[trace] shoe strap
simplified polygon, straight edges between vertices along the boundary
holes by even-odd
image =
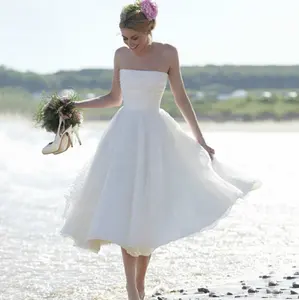
[[[61,125],[62,127],[62,132],[65,131],[65,118],[64,118],[62,113],[61,111],[63,107],[62,106],[58,109],[59,119],[59,124],[57,132],[58,132],[60,136],[61,132]]]

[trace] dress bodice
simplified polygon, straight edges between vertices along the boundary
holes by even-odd
[[[129,109],[138,110],[159,110],[161,101],[167,82],[168,74],[164,72],[156,71],[143,70],[121,69],[120,72],[120,82],[122,93],[124,107]]]

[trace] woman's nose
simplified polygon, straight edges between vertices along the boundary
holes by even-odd
[[[131,39],[129,42],[129,47],[133,47],[134,45],[134,43]]]

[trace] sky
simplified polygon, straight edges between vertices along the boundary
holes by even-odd
[[[159,13],[157,19],[157,26],[153,33],[154,41],[171,44],[178,48],[180,60],[182,66],[214,64],[251,64],[255,65],[274,64],[280,65],[299,64],[299,0],[169,0],[155,0],[159,7]],[[0,0],[0,64],[21,71],[32,71],[42,73],[51,73],[60,70],[77,70],[85,68],[112,68],[114,51],[123,44],[118,26],[120,11],[124,5],[130,3],[125,0]]]

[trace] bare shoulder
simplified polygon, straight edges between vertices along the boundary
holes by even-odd
[[[117,49],[116,48],[114,57],[115,67],[116,65],[119,69],[121,66],[123,61],[126,61],[127,56],[128,58],[129,52],[127,47],[121,47]]]
[[[177,53],[177,49],[174,45],[168,44],[163,44],[164,46],[165,51],[169,54],[175,54]]]
[[[167,61],[169,68],[178,62],[178,52],[176,47],[170,44],[164,43],[157,43],[157,48],[159,48],[159,51],[164,60]]]
[[[115,57],[122,58],[120,57],[124,57],[123,56],[128,54],[128,48],[124,46],[125,47],[121,47],[117,49],[116,49],[115,53]]]
[[[173,58],[173,57],[177,57],[178,53],[177,48],[174,46],[170,44],[164,43],[165,44],[159,43],[159,47],[161,48],[163,55],[165,55],[165,56]]]

